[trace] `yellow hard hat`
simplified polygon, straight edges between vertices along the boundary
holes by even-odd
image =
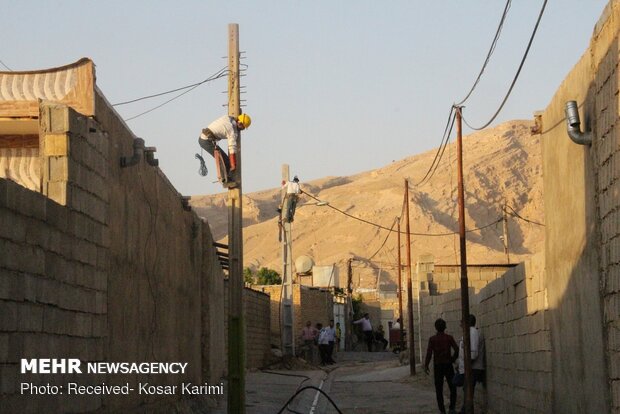
[[[240,122],[243,124],[245,128],[248,128],[251,124],[251,119],[249,115],[245,114],[240,114],[238,117],[238,122]]]

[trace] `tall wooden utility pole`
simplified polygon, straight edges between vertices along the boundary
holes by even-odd
[[[398,271],[398,284],[399,288],[398,297],[399,302],[400,334],[400,345],[401,353],[404,349],[404,344],[405,346],[404,337],[404,321],[403,314],[402,295],[403,291],[402,286],[402,269],[401,262],[402,264],[401,255],[401,237],[400,216],[397,223],[397,248],[398,256],[397,254],[398,264],[397,263]]]
[[[508,228],[507,207],[507,203],[505,199],[503,209],[503,241],[504,249],[506,256],[508,265],[509,263],[510,265],[509,246]]]
[[[405,179],[405,203],[406,225],[407,260],[408,278],[407,297],[408,295],[408,320],[409,342],[410,375],[416,375],[415,364],[414,330],[413,311],[412,277],[411,254],[410,225],[409,210],[408,180]]]
[[[284,219],[288,216],[287,207],[286,190],[284,190],[282,197],[282,209],[280,217],[281,223],[282,256],[283,266],[282,293],[280,306],[281,316],[280,320],[282,349],[284,355],[295,355],[295,346],[293,304],[293,278],[292,237],[292,229],[291,222]],[[289,182],[289,164],[282,164],[282,180],[287,183]]]
[[[242,308],[242,297],[244,285],[242,273],[243,265],[242,212],[241,137],[239,137],[237,144],[237,165],[233,179],[237,182],[237,186],[228,190],[228,223],[229,257],[230,261],[229,278],[228,353],[228,413],[245,414],[245,353],[244,328]],[[240,114],[239,55],[239,25],[234,23],[228,25],[229,49],[228,115],[237,118]]]
[[[456,113],[457,153],[458,167],[458,200],[459,222],[460,256],[461,261],[460,265],[461,273],[461,294],[462,316],[464,358],[465,382],[465,412],[468,414],[473,414],[473,380],[471,366],[471,351],[469,321],[469,298],[467,268],[466,245],[465,216],[463,175],[462,119],[461,107],[455,107]]]

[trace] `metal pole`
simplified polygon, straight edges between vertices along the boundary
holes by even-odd
[[[460,255],[461,261],[460,265],[461,271],[461,298],[463,335],[465,387],[465,409],[467,414],[473,414],[473,380],[471,366],[471,351],[469,321],[469,298],[467,268],[466,245],[465,218],[463,173],[462,144],[462,120],[461,107],[456,107],[457,161],[458,159],[458,200],[459,222]]]
[[[245,414],[245,338],[242,307],[242,299],[244,286],[242,273],[243,265],[242,220],[241,140],[239,136],[237,151],[237,165],[234,178],[237,182],[237,186],[228,190],[228,208],[229,264],[229,278],[228,353],[228,413]],[[237,118],[240,113],[239,58],[239,24],[228,24],[229,44],[229,73],[228,96],[229,100],[228,111],[229,116]]]
[[[405,178],[405,203],[406,225],[407,258],[408,280],[407,294],[408,298],[408,320],[409,342],[410,375],[416,375],[415,364],[414,328],[413,314],[412,274],[411,259],[411,249],[410,230],[409,207],[408,184],[408,180]]]
[[[397,241],[398,263],[398,281],[399,291],[398,295],[399,305],[400,331],[400,345],[401,353],[404,349],[405,344],[404,339],[404,321],[403,314],[402,295],[403,291],[402,286],[402,275],[401,268],[402,270],[401,262],[402,264],[401,255],[401,247],[400,249],[401,241],[401,236],[400,217],[397,224]]]

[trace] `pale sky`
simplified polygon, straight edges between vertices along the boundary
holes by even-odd
[[[6,0],[2,1],[0,60],[13,70],[33,70],[64,65],[88,56],[97,65],[97,83],[111,104],[200,82],[226,65],[228,23],[240,24],[240,46],[249,69],[241,82],[247,92],[242,96],[254,123],[242,137],[244,193],[279,186],[281,165],[287,162],[302,181],[323,177],[348,175],[384,166],[391,162],[436,147],[440,141],[450,105],[464,97],[478,73],[494,35],[506,1],[501,0],[389,1],[350,0],[274,1],[59,1]],[[550,0],[525,66],[508,103],[493,125],[512,119],[531,119],[534,111],[545,108],[562,80],[587,48],[594,27],[607,0]],[[226,78],[203,85],[157,110],[128,122],[135,134],[145,139],[147,146],[157,146],[160,166],[182,195],[211,194],[224,191],[216,181],[213,159],[205,153],[209,176],[198,176],[197,139],[201,129],[226,112]],[[542,4],[542,0],[514,0],[498,44],[480,84],[464,108],[465,118],[478,125],[485,123],[496,110],[516,72]],[[157,105],[175,95],[170,95],[116,108],[126,119]]]

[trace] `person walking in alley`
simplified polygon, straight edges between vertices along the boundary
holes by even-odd
[[[472,386],[474,392],[475,388],[477,382],[483,383],[484,381],[485,366],[484,345],[484,338],[481,333],[476,327],[476,317],[472,314],[469,315],[470,336],[471,362],[473,381]],[[462,337],[459,343],[458,370],[459,375],[464,375],[464,350],[463,339]],[[465,403],[460,412],[461,413],[465,413]]]
[[[427,374],[429,374],[429,363],[433,357],[433,362],[434,382],[438,407],[441,413],[446,413],[445,408],[443,392],[444,377],[448,385],[450,392],[450,397],[449,414],[455,413],[456,397],[456,388],[453,382],[454,373],[453,364],[457,359],[459,355],[459,350],[453,337],[445,333],[446,323],[443,319],[439,318],[435,322],[436,335],[429,338],[426,355],[424,369]]]
[[[223,161],[226,171],[220,171],[221,177],[219,177],[223,184],[230,188],[236,187],[236,183],[230,174],[237,169],[237,144],[241,131],[249,127],[251,123],[251,118],[246,114],[241,114],[236,118],[227,115],[220,117],[203,129],[198,141],[200,146],[215,158],[216,150]],[[218,141],[226,139],[228,143],[228,154],[219,147]]]
[[[372,325],[369,318],[369,314],[365,313],[362,318],[358,320],[353,322],[353,324],[359,324],[361,325],[364,337],[367,344],[368,352],[372,352],[373,340],[373,330]]]
[[[385,332],[383,327],[380,323],[375,334],[375,338],[378,342],[382,343],[382,351],[386,350],[388,343],[388,342],[385,338]]]
[[[307,321],[306,326],[302,330],[301,336],[304,346],[304,357],[308,362],[312,362],[313,351],[316,338],[317,338],[318,332],[316,328],[312,327],[311,321]]]
[[[321,362],[322,366],[329,364],[329,342],[328,331],[327,327],[323,328],[321,323],[317,323],[317,329],[319,329],[318,340],[318,344]]]

